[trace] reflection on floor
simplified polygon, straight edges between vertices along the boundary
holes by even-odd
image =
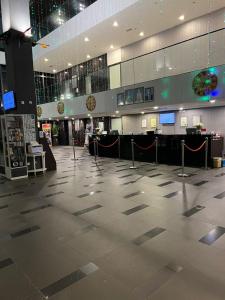
[[[157,300],[211,300],[224,299],[225,291],[225,178],[221,169],[203,170],[186,168],[185,172],[194,175],[184,179],[178,177],[179,167],[162,165],[156,166],[145,163],[136,163],[138,170],[129,170],[130,162],[116,159],[100,158],[96,164],[84,149],[78,150],[79,161],[71,161],[73,150],[69,147],[56,147],[54,151],[58,165],[58,171],[35,178],[14,182],[10,182],[0,179],[0,299],[5,300],[35,300],[42,299],[65,300],[142,300],[146,299]]]

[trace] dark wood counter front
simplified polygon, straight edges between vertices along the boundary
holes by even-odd
[[[208,140],[208,165],[211,166],[213,156],[222,157],[223,147],[223,138],[216,138],[210,135],[145,135],[122,135],[120,138],[120,145],[121,159],[126,159],[131,160],[131,139],[133,139],[137,145],[135,148],[135,161],[155,162],[155,154],[156,150],[155,146],[148,150],[144,150],[137,147],[145,148],[151,145],[155,140],[157,136],[158,139],[158,162],[162,164],[175,165],[181,165],[181,141],[185,139],[185,144],[192,149],[197,149],[204,143],[207,136]],[[118,142],[111,147],[103,147],[103,146],[108,146],[114,143],[118,138],[118,136],[108,135],[103,136],[96,136],[100,144],[98,147],[99,156],[117,158],[118,156]],[[202,167],[205,165],[205,147],[204,145],[200,151],[193,152],[185,148],[185,166]],[[95,136],[90,138],[90,143],[89,150],[91,155],[94,155],[94,146],[92,142]]]

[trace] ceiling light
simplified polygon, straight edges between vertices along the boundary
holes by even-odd
[[[66,116],[65,115],[64,119],[68,119],[70,117]]]
[[[68,74],[67,70],[66,72],[65,70],[64,74]]]
[[[85,42],[89,42],[90,41],[88,37],[85,37],[84,40]]]
[[[160,107],[156,106],[152,108],[154,109],[155,110],[156,110]]]
[[[88,53],[87,58],[88,59],[92,58],[91,57]]]
[[[91,117],[91,115],[89,114],[86,116]]]
[[[119,25],[117,21],[114,21],[113,25],[114,27],[118,27]]]
[[[75,120],[75,118],[72,118],[72,120]]]
[[[115,111],[116,114],[120,114],[119,113],[118,109],[117,111]]]
[[[183,107],[180,107],[179,110],[182,111],[183,111]]]
[[[114,49],[114,46],[112,45],[111,44],[110,49]]]
[[[100,56],[99,61],[102,61],[102,58]]]
[[[180,21],[183,21],[185,17],[183,16],[185,15],[181,15],[179,18]]]
[[[209,102],[213,104],[214,103],[217,101],[214,99],[209,101]]]
[[[139,36],[143,37],[144,36],[144,32],[141,32],[140,31]]]
[[[56,73],[58,71],[55,69],[53,69],[53,73]]]
[[[112,117],[116,117],[116,115],[112,115]]]
[[[68,66],[72,66],[72,63],[68,63]]]
[[[169,67],[169,70],[173,70],[173,68],[171,67]]]
[[[143,115],[146,113],[143,111],[140,113]]]
[[[47,62],[50,60],[48,58],[44,58],[44,61]]]

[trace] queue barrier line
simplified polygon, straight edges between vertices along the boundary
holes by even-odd
[[[156,141],[154,141],[151,145],[147,147],[143,147],[139,145],[135,142],[134,143],[135,146],[141,150],[145,151],[149,150],[155,146],[156,145]]]
[[[116,140],[116,141],[109,145],[105,145],[101,144],[97,141],[97,144],[101,147],[106,148],[110,148],[117,144],[119,141],[119,139]]]
[[[203,150],[201,149],[205,146],[206,142],[205,140],[202,145],[198,148],[197,149],[193,149],[187,145],[185,143],[184,145],[189,151],[193,152],[197,152],[201,150]]]

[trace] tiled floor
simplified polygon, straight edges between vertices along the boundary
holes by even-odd
[[[177,166],[154,165],[142,163],[135,163],[139,168],[135,170],[129,170],[130,162],[121,160],[102,158],[96,164],[84,149],[77,150],[77,155],[83,158],[75,162],[71,160],[73,153],[71,147],[57,148],[53,149],[58,163],[58,172],[51,172],[43,176],[15,182],[10,182],[0,178],[0,300],[38,300],[42,299],[63,300],[210,300],[225,300],[225,177],[222,169],[203,170],[186,168],[186,172],[195,175],[184,179],[177,176],[180,171]]]

